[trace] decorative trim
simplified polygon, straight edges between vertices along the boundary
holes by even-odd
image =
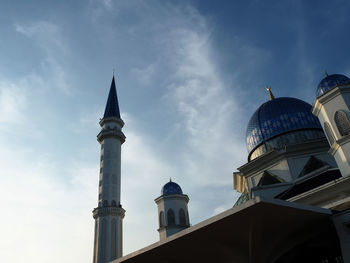
[[[155,199],[154,201],[158,204],[160,201],[165,200],[181,200],[185,199],[186,203],[190,202],[189,201],[189,199],[188,195],[184,194],[180,195],[179,194],[175,194],[173,195],[162,195]]]
[[[124,121],[121,119],[117,117],[105,117],[107,118],[100,119],[100,122],[99,123],[101,127],[106,123],[109,122],[113,122],[113,121],[118,123],[122,128],[124,125]]]
[[[329,154],[333,155],[334,157],[334,155],[340,147],[349,142],[350,142],[350,134],[348,135],[346,135],[342,137],[338,140],[335,141],[331,146],[328,152],[329,152]]]
[[[125,215],[125,211],[123,208],[119,207],[98,207],[93,210],[93,218],[95,219],[99,217],[106,216],[118,216],[122,219],[123,219]]]
[[[316,116],[318,116],[322,106],[337,96],[342,94],[343,93],[350,93],[350,85],[345,85],[341,86],[336,86],[330,90],[318,97],[316,99],[313,104],[312,109],[312,113]]]
[[[278,150],[273,149],[254,159],[249,162],[238,168],[237,168],[244,176],[249,175],[258,171],[270,169],[269,168],[271,165],[285,158],[294,156],[299,155],[302,153],[304,154],[323,151],[329,151],[329,145],[328,141],[325,137],[320,139],[292,145],[287,145],[284,149]]]
[[[103,143],[102,142],[105,138],[114,137],[120,140],[121,143],[124,143],[126,138],[126,137],[122,131],[115,129],[104,129],[97,135],[97,139],[99,143]]]

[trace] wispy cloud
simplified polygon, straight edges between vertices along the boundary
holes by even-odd
[[[243,148],[243,143],[239,141],[237,135],[234,130],[234,123],[239,123],[240,119],[240,108],[237,106],[241,103],[236,101],[229,92],[216,67],[215,59],[212,55],[211,49],[212,49],[209,36],[210,32],[200,32],[193,30],[177,30],[172,34],[171,39],[177,39],[178,43],[175,45],[178,47],[175,51],[176,56],[172,57],[172,61],[176,66],[177,69],[169,86],[169,90],[178,108],[180,115],[180,121],[184,124],[180,126],[186,129],[185,143],[188,148],[188,153],[184,156],[188,166],[187,173],[191,177],[187,178],[199,184],[225,184],[230,183],[230,175],[233,169],[232,164],[243,159],[241,156],[235,156],[237,149]]]
[[[44,72],[48,70],[49,78],[52,80],[50,86],[54,86],[61,90],[65,94],[71,94],[71,90],[72,88],[67,80],[67,74],[64,69],[64,65],[62,61],[63,56],[67,58],[69,54],[69,50],[67,42],[61,29],[59,26],[51,22],[45,21],[37,21],[29,25],[17,24],[19,23],[14,24],[14,29],[18,32],[31,39],[37,44],[40,49],[44,52],[45,56],[42,60],[42,68]]]

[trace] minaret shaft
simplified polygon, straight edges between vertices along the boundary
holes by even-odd
[[[120,167],[121,159],[121,143],[118,139],[112,138],[106,138],[103,143],[101,147],[100,177],[99,198],[98,202],[103,202],[107,201],[108,204],[116,205],[120,204],[121,178],[121,165]]]
[[[125,140],[125,136],[122,131],[124,123],[120,118],[119,109],[114,80],[114,76],[113,78],[104,117],[100,122],[101,127],[101,131],[97,136],[97,141],[101,144],[100,167],[98,201],[98,207],[93,210],[93,216],[95,220],[94,252],[93,259],[93,263],[106,263],[122,256],[122,222],[125,212],[121,205],[121,146]]]

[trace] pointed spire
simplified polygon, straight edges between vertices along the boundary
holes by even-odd
[[[329,76],[326,70],[324,72],[326,77],[328,77]]]
[[[271,100],[275,99],[275,98],[271,90],[271,87],[267,87],[266,90],[268,91],[270,99]]]
[[[117,91],[116,90],[114,74],[113,75],[112,81],[110,89],[106,106],[104,116],[103,118],[112,117],[116,117],[120,119],[120,113],[117,95]]]

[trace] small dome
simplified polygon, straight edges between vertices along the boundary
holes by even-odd
[[[248,159],[251,160],[261,155],[271,149],[278,149],[286,145],[298,143],[323,137],[325,137],[318,119],[311,113],[311,105],[299,99],[286,97],[279,98],[273,99],[261,105],[252,116],[249,121],[246,133],[246,144],[249,155]]]
[[[332,89],[337,86],[341,86],[343,85],[350,84],[350,79],[347,77],[343,75],[339,74],[331,74],[333,75],[328,75],[323,79],[322,79],[317,88],[316,92],[316,96],[318,97],[322,95]]]
[[[163,186],[161,191],[161,195],[168,195],[183,194],[181,187],[176,183],[170,180],[170,181]]]

